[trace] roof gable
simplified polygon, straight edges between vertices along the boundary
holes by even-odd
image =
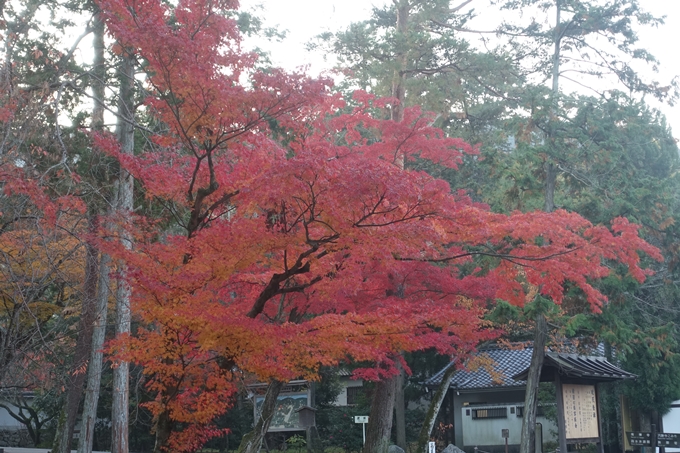
[[[458,390],[478,390],[522,388],[526,385],[526,379],[534,347],[528,346],[521,349],[509,349],[496,346],[480,349],[475,355],[486,355],[492,360],[491,373],[482,366],[475,371],[463,369],[456,372],[449,387]],[[540,380],[553,380],[555,371],[568,378],[577,379],[585,379],[593,381],[609,381],[636,378],[637,376],[619,368],[607,361],[604,357],[595,355],[584,355],[547,351]],[[452,366],[457,365],[453,362],[424,382],[427,387],[436,387],[440,385],[444,373]],[[599,348],[593,353],[600,353]]]
[[[559,372],[560,375],[571,379],[591,380],[603,382],[630,379],[635,379],[637,376],[622,369],[610,363],[606,358],[599,356],[587,356],[564,353],[546,352],[543,369],[541,374],[542,380],[552,380],[555,378],[545,371],[550,368]],[[525,379],[528,374],[528,365],[527,368],[513,377],[517,379]]]

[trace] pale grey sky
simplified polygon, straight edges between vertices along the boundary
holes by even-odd
[[[263,8],[259,14],[269,26],[279,25],[281,29],[288,30],[288,35],[284,42],[261,45],[271,51],[273,63],[288,69],[293,69],[303,66],[309,66],[310,73],[316,74],[332,67],[333,59],[324,59],[323,55],[307,52],[304,47],[305,43],[318,34],[327,31],[337,31],[345,28],[352,22],[368,18],[373,5],[383,5],[392,0],[241,0],[242,8],[249,8],[259,4]],[[680,76],[680,0],[640,0],[640,4],[648,11],[658,16],[666,15],[666,23],[663,27],[639,29],[642,47],[651,51],[661,62],[658,74],[654,76],[650,70],[650,75],[661,82],[669,81],[675,76]],[[485,23],[494,24],[499,16],[496,8],[490,6],[488,0],[475,0],[469,6],[474,7],[478,14],[477,23]],[[671,107],[667,105],[662,105],[649,100],[654,107],[658,108],[666,115],[676,137],[680,137],[680,106]]]

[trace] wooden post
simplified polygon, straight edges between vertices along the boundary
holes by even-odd
[[[567,453],[566,432],[566,426],[564,414],[564,410],[563,391],[561,378],[556,369],[555,376],[556,396],[557,410],[558,440],[560,453]]]
[[[601,409],[599,387],[599,383],[595,383],[595,399],[597,412],[598,422],[598,427],[599,441],[597,445],[598,453],[604,453],[603,442],[603,433],[602,424]]]

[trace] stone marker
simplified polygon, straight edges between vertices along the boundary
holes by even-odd
[[[465,452],[456,446],[452,444],[450,444],[440,453],[465,453]]]

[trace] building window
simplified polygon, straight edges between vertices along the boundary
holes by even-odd
[[[354,386],[356,387],[347,387],[347,405],[354,405],[358,404],[358,400],[362,397],[363,393],[363,388],[359,386]]]
[[[494,407],[496,408],[472,409],[472,419],[488,419],[507,418],[507,407]]]

